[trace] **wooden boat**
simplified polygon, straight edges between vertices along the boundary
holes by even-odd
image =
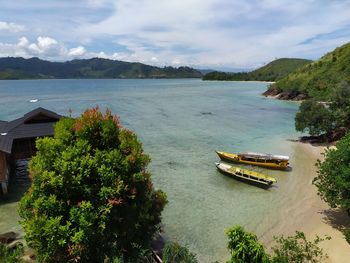
[[[265,154],[250,152],[234,154],[235,153],[229,153],[220,151],[216,151],[216,152],[220,158],[220,159],[228,161],[247,164],[260,166],[269,168],[280,169],[286,169],[290,168],[289,165],[289,157],[287,156],[279,155]]]
[[[249,183],[254,183],[263,186],[270,186],[278,181],[275,178],[256,172],[229,165],[229,164],[224,163],[220,162],[221,163],[216,163],[216,168],[217,166],[218,170],[233,177]]]

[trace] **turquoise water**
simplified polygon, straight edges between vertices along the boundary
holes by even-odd
[[[143,143],[145,151],[151,155],[153,161],[150,166],[155,186],[167,192],[169,202],[163,214],[165,237],[189,246],[198,256],[201,262],[223,261],[228,255],[224,230],[235,224],[241,224],[262,238],[278,220],[278,211],[284,207],[290,190],[292,172],[264,171],[278,179],[278,186],[265,190],[245,184],[224,176],[217,172],[214,163],[218,159],[214,151],[221,150],[234,152],[250,150],[291,155],[293,164],[294,146],[285,140],[299,136],[294,131],[294,116],[298,107],[297,103],[280,101],[265,98],[259,95],[266,89],[267,84],[258,82],[206,82],[196,79],[183,79],[179,80],[44,80],[0,81],[0,120],[12,120],[39,106],[67,115],[69,109],[73,109],[73,115],[78,116],[85,108],[97,105],[103,108],[107,107],[120,116],[123,124],[136,132]],[[32,99],[39,99],[36,103],[28,102]]]

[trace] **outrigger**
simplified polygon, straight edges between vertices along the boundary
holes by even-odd
[[[280,169],[288,169],[290,168],[289,163],[289,158],[288,156],[268,154],[264,154],[251,152],[241,153],[236,153],[238,154],[224,152],[220,151],[215,151],[222,160],[240,163],[260,166],[269,168]]]
[[[220,162],[216,164],[216,168],[217,166],[218,170],[233,177],[237,179],[240,179],[245,182],[259,184],[257,185],[268,187],[277,182],[275,178],[256,172],[232,166],[231,165]]]

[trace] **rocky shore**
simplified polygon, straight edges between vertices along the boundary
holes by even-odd
[[[262,95],[266,97],[271,97],[282,100],[286,100],[301,101],[307,99],[308,97],[307,95],[294,90],[295,91],[284,91],[279,89],[275,87],[270,87],[269,89],[265,91]]]

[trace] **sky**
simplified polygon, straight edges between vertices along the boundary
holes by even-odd
[[[97,57],[128,61],[135,61],[158,66],[189,66],[204,69],[243,69],[256,68],[277,58],[288,57],[306,58],[315,60],[337,47],[350,41],[350,0],[196,0],[25,0],[0,0],[0,57],[10,56],[21,57],[37,57],[53,61],[63,61],[75,59]]]

